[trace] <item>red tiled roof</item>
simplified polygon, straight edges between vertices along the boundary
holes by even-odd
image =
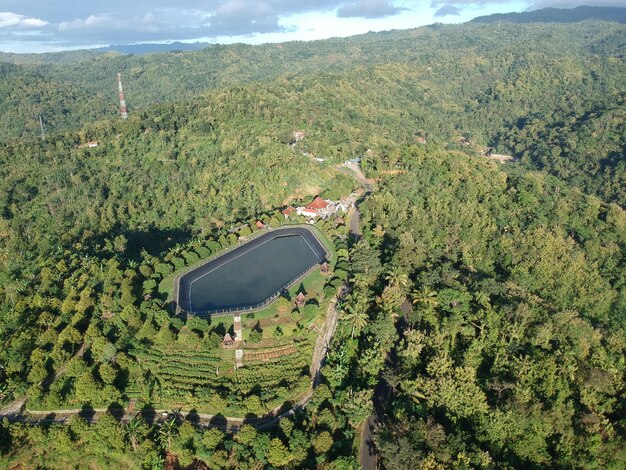
[[[290,206],[283,210],[282,213],[283,215],[287,216],[291,214],[297,210],[294,207]]]
[[[318,210],[326,208],[329,204],[321,198],[318,195],[310,204],[306,206],[307,209]]]
[[[256,227],[259,228],[264,228],[265,226],[265,224],[264,223],[260,221],[256,221]]]

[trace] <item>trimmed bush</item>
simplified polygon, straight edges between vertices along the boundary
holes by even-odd
[[[185,260],[182,258],[176,257],[172,257],[172,259],[171,261],[174,266],[174,269],[177,270],[181,269],[185,267]]]
[[[183,255],[185,259],[187,265],[190,265],[198,261],[200,258],[198,254],[192,251],[188,251],[190,252],[184,252]]]
[[[201,246],[197,248],[196,247],[195,251],[201,259],[206,258],[211,254],[211,253],[210,249],[205,246]]]
[[[325,297],[328,298],[332,298],[335,294],[337,292],[337,288],[330,284],[328,284],[324,286],[323,291]]]
[[[155,266],[155,271],[159,273],[164,276],[166,276],[172,273],[173,271],[173,267],[172,265],[168,263],[163,262],[161,263],[157,263]]]
[[[206,247],[210,250],[211,253],[216,253],[217,251],[221,250],[222,247],[218,241],[214,240],[211,240],[206,243]]]

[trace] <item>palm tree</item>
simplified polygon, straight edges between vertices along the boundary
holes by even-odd
[[[160,428],[158,432],[158,437],[162,445],[165,446],[168,452],[171,447],[172,443],[172,439],[176,433],[178,426],[176,416],[173,417],[164,421]]]
[[[397,267],[393,267],[385,274],[385,280],[391,285],[399,287],[406,287],[409,282],[409,278],[407,274],[401,268]]]
[[[351,337],[354,337],[355,332],[358,333],[369,323],[369,317],[367,313],[368,301],[366,297],[360,295],[352,296],[352,301],[345,308],[345,314],[344,319],[348,321],[352,328]]]
[[[125,432],[134,451],[137,449],[140,441],[144,438],[146,434],[147,428],[143,419],[137,413],[126,425]]]
[[[437,292],[433,290],[427,286],[422,286],[422,288],[418,290],[413,290],[411,293],[413,300],[413,304],[421,303],[428,307],[434,307],[438,305],[437,296]]]
[[[485,293],[481,291],[478,291],[474,293],[474,300],[480,305],[485,308],[489,308],[491,306],[490,304],[490,300],[489,296]]]
[[[363,291],[367,289],[371,284],[371,280],[370,276],[368,276],[362,273],[358,273],[353,276],[351,283],[353,285],[355,290],[359,291]]]
[[[384,299],[383,298],[380,304],[380,308],[383,315],[389,317],[394,324],[400,316],[396,307],[392,304]]]

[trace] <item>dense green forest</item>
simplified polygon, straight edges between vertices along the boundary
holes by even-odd
[[[428,27],[307,43],[213,46],[198,52],[176,52],[139,56],[81,51],[37,56],[0,54],[0,407],[25,399],[29,410],[86,409],[66,424],[29,425],[0,420],[0,466],[67,468],[79,458],[104,468],[186,466],[203,461],[208,468],[355,468],[365,419],[375,411],[381,424],[374,439],[384,468],[623,468],[626,464],[626,327],[626,139],[625,26],[617,22],[591,20],[574,23],[506,22],[498,26],[485,22]],[[173,275],[251,235],[258,219],[273,227],[286,222],[279,210],[319,195],[337,200],[360,187],[338,164],[357,156],[373,188],[360,202],[362,238],[351,237],[342,218],[315,224],[336,253],[330,276],[316,280],[315,304],[290,313],[297,352],[273,363],[245,368],[236,379],[213,376],[219,343],[229,321],[174,317],[168,303]],[[315,335],[302,330],[327,307],[345,281],[350,292],[339,301],[340,319],[319,384],[307,406],[263,431],[247,424],[233,434],[193,426],[173,409],[260,415],[308,388],[307,361]],[[149,411],[168,406],[175,412],[158,427],[145,414],[120,424],[114,415],[132,399]],[[131,114],[125,122],[117,116],[115,74],[121,71]],[[480,155],[485,146],[516,157],[517,163],[500,165]],[[112,413],[89,425],[89,411],[108,407]],[[43,115],[47,139],[40,140],[38,116]],[[286,341],[273,325],[271,342]]]
[[[377,119],[383,135],[405,129],[404,140],[415,132],[443,143],[464,136],[477,145],[491,145],[506,153],[521,155],[538,142],[531,125],[534,120],[549,128],[559,128],[572,121],[586,121],[591,128],[612,125],[607,139],[621,141],[619,124],[606,123],[603,116],[622,112],[624,86],[624,27],[620,23],[591,20],[572,24],[504,22],[498,26],[478,23],[451,26],[435,25],[414,30],[372,34],[344,39],[259,46],[212,46],[197,52],[176,52],[138,56],[79,52],[38,56],[4,56],[0,122],[6,130],[0,137],[0,141],[19,136],[33,139],[39,136],[38,115],[42,114],[49,133],[80,129],[96,117],[116,116],[115,72],[122,72],[131,114],[149,109],[156,104],[185,100],[211,89],[224,89],[252,83],[264,88],[268,82],[288,89],[277,95],[311,104],[300,95],[307,91],[320,95],[317,100],[329,108],[323,88],[349,86],[365,97],[345,110],[341,121],[355,121],[354,129],[359,130],[362,116],[350,116],[362,112],[370,120]],[[585,173],[586,182],[568,178],[588,191],[600,191],[607,165],[616,181],[623,177],[623,169],[609,162],[585,138],[581,126],[570,126],[578,146],[573,154],[568,146],[561,151],[573,173]],[[528,158],[528,163],[563,177],[558,164],[545,165],[536,158]],[[624,196],[618,188],[600,194],[623,205]],[[577,156],[581,152],[597,162],[583,166]],[[342,109],[331,105],[329,112]],[[345,100],[343,89],[336,92]],[[513,133],[516,139],[503,138]]]
[[[540,173],[512,170],[506,173],[494,165],[452,153],[423,151],[420,147],[397,150],[408,172],[385,180],[380,190],[362,205],[369,230],[370,249],[376,250],[387,273],[374,276],[357,292],[365,298],[381,299],[369,307],[370,317],[398,314],[398,301],[407,295],[414,301],[402,337],[395,343],[397,362],[383,374],[395,393],[386,410],[389,419],[379,438],[386,468],[409,468],[418,458],[422,467],[431,465],[485,467],[502,462],[516,468],[543,467],[619,468],[625,464],[624,443],[624,319],[626,292],[624,266],[626,214],[618,206],[607,204]]]

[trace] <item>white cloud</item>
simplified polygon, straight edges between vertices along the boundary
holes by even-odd
[[[342,17],[380,18],[395,15],[402,11],[403,9],[395,6],[390,2],[386,0],[360,0],[360,1],[348,4],[339,8],[337,12],[337,16]]]
[[[11,12],[0,12],[0,28],[35,28],[42,27],[48,24],[48,22],[37,18],[31,18],[26,16]]]

